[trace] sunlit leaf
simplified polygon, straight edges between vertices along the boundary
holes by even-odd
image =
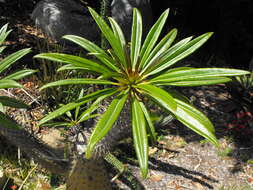
[[[142,67],[144,63],[145,63],[150,54],[150,53],[155,45],[162,30],[169,13],[169,9],[163,12],[163,13],[157,21],[150,30],[145,40],[141,49],[140,55],[141,59],[140,67]]]
[[[142,67],[145,67],[141,70],[141,74],[145,72],[149,67],[150,66],[155,63],[158,58],[164,54],[165,54],[166,51],[171,45],[175,39],[177,34],[177,29],[174,29],[170,31],[156,46],[148,56],[146,60],[144,60],[145,62],[144,61],[143,63],[143,59],[141,63]]]
[[[57,86],[66,85],[71,85],[78,84],[76,85],[95,84],[109,84],[114,85],[116,84],[110,81],[104,80],[93,79],[77,78],[75,79],[70,79],[60,80],[53,82],[47,84],[41,87],[40,90],[42,90],[46,88]]]
[[[31,49],[29,48],[25,48],[27,49],[23,49],[11,54],[11,55],[8,56],[4,58],[4,59],[0,61],[0,73],[4,71],[6,69],[11,65],[24,56],[30,52],[31,52]]]
[[[96,144],[104,137],[113,126],[113,125],[118,118],[119,115],[121,111],[122,110],[128,96],[128,94],[120,94],[113,100],[109,106],[106,111],[101,117],[92,133],[90,137],[89,142],[87,146],[86,154],[86,158],[90,158],[94,149]]]
[[[117,92],[117,90],[112,88],[107,88],[109,89],[100,90],[93,93],[87,95],[81,98],[75,102],[72,102],[65,105],[50,113],[47,116],[40,120],[39,125],[41,125],[67,112],[68,111],[75,109],[75,108],[84,104],[97,98],[101,96],[103,96],[107,94],[108,96],[113,94]]]
[[[200,47],[211,37],[213,33],[212,32],[208,32],[194,39],[189,42],[179,46],[179,48],[177,48],[173,51],[170,51],[163,56],[159,61],[158,65],[155,66],[155,69],[148,74],[151,75],[152,75],[164,70],[165,69],[171,66],[176,63],[180,60],[188,56],[194,52]]]
[[[89,10],[93,18],[97,24],[101,31],[112,47],[120,62],[121,65],[126,68],[126,63],[123,49],[122,48],[121,43],[114,34],[110,27],[107,24],[97,12],[90,7],[88,7]]]
[[[22,85],[21,85],[15,81],[13,80],[7,79],[9,80],[1,79],[0,82],[0,89],[13,88],[22,88]]]
[[[90,41],[81,37],[73,35],[64,35],[63,38],[71,41],[79,45],[91,53],[99,59],[104,64],[109,68],[113,70],[118,72],[119,70],[114,63],[113,59],[101,48],[97,46],[97,45]]]
[[[131,109],[132,111],[132,121],[133,137],[136,154],[138,159],[141,170],[142,177],[145,178],[147,177],[148,171],[148,149],[149,149],[147,137],[146,128],[146,122],[145,117],[140,104],[136,98],[133,98],[132,101]]]
[[[93,61],[77,56],[67,54],[55,53],[42,53],[35,56],[33,57],[36,58],[46,59],[48,60],[57,62],[70,64],[70,65],[78,67],[82,67],[85,69],[95,72],[105,74],[110,72],[108,69],[101,65]]]
[[[146,94],[152,99],[157,102],[159,102],[159,104],[167,109],[172,111],[176,111],[177,107],[177,103],[176,103],[171,95],[164,90],[155,86],[147,84],[141,84],[137,86],[137,87],[145,91],[143,92]]]
[[[3,78],[4,79],[19,80],[36,72],[37,72],[36,70],[26,69],[24,70],[18,71]]]
[[[156,142],[157,138],[157,135],[155,131],[155,127],[153,123],[149,112],[143,102],[139,102],[142,109],[143,114],[144,112],[145,118],[146,119],[148,126],[147,124],[149,131],[149,132],[151,136],[152,141],[153,143]]]
[[[132,65],[132,69],[135,70],[136,66],[138,60],[140,55],[139,55],[141,47],[142,35],[142,20],[140,12],[135,8],[133,10],[133,22],[132,26],[131,41],[131,48],[130,52],[131,56],[130,55]]]

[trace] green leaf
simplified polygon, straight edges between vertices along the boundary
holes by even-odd
[[[7,31],[8,25],[9,24],[5,24],[5,25],[1,27],[0,32],[0,45],[2,45],[2,44],[5,40],[9,34],[12,30]]]
[[[0,96],[0,101],[2,104],[2,105],[15,108],[28,108],[30,107],[26,104],[16,99],[5,96]]]
[[[113,59],[101,48],[97,46],[97,45],[90,41],[81,37],[73,35],[64,35],[63,38],[71,41],[79,45],[91,53],[95,56],[105,65],[109,68],[115,71],[119,72],[119,70],[115,65]]]
[[[128,95],[129,94],[123,94],[121,93],[113,100],[109,106],[106,111],[101,117],[92,133],[90,137],[89,142],[87,146],[86,154],[86,158],[91,158],[93,149],[94,149],[96,144],[104,137],[113,126],[113,125],[118,118],[119,115],[127,99]]]
[[[5,109],[2,103],[0,101],[0,112],[5,113]]]
[[[172,112],[176,111],[177,107],[177,104],[171,95],[164,90],[155,86],[148,84],[141,84],[137,85],[137,88],[144,90],[145,95],[146,94],[161,105],[162,106],[169,110],[173,111]]]
[[[237,76],[249,74],[249,72],[247,71],[235,69],[213,68],[188,68],[184,69],[173,69],[173,71],[169,71],[154,78],[150,80],[151,83],[161,85],[185,86],[192,86],[209,85],[218,84],[227,82],[231,81],[231,79],[227,77],[236,76]]]
[[[139,161],[140,169],[141,167],[141,173],[143,178],[146,178],[148,173],[148,149],[149,149],[147,136],[146,129],[146,122],[142,108],[140,103],[135,97],[134,99],[133,97],[131,106],[132,114],[132,120],[133,136],[134,144],[137,157]]]
[[[121,65],[125,68],[127,67],[124,52],[121,46],[121,43],[114,34],[112,30],[111,29],[102,18],[102,16],[101,18],[97,12],[96,14],[96,11],[89,7],[88,8],[93,18],[97,24],[103,34],[110,44],[113,49],[119,60]]]
[[[209,85],[213,85],[226,83],[231,81],[233,79],[226,77],[218,77],[214,78],[205,78],[199,79],[193,80],[195,79],[181,81],[171,82],[167,82],[163,83],[159,82],[155,83],[157,85],[166,86],[164,85],[173,86],[196,86]]]
[[[25,48],[27,49],[23,49],[11,54],[11,55],[8,56],[4,58],[4,59],[0,61],[0,73],[4,71],[6,69],[11,65],[24,56],[30,52],[31,52],[31,49],[29,48]]]
[[[183,45],[180,45],[179,48],[175,48],[175,50],[171,51],[171,50],[166,53],[159,61],[158,65],[156,65],[155,69],[154,69],[147,75],[152,75],[164,70],[169,67],[171,66],[180,60],[188,56],[198,49],[200,47],[210,38],[213,33],[212,32],[208,32]]]
[[[236,69],[216,68],[195,68],[187,69],[189,68],[186,69],[176,70],[172,72],[170,71],[166,73],[154,78],[149,81],[152,82],[166,82],[164,83],[172,82],[185,81],[189,81],[194,80],[194,81],[198,80],[200,81],[203,79],[209,79],[213,78],[214,79],[217,77],[221,77],[236,76],[249,74],[250,72],[242,70]]]
[[[69,122],[51,122],[49,123],[45,123],[41,126],[52,127],[65,127],[63,126],[70,127],[71,125],[71,123]]]
[[[9,78],[9,80],[1,79],[0,82],[0,89],[11,88],[22,88],[22,85],[21,85],[15,81],[14,80],[10,80]]]
[[[80,78],[82,79],[77,78],[79,79],[69,79],[61,80],[49,83],[41,87],[40,90],[42,90],[46,88],[57,86],[66,85],[71,85],[78,84],[76,85],[92,84],[108,84],[113,85],[117,84],[110,81],[104,80],[92,79]]]
[[[80,108],[80,106],[78,106],[77,108],[76,106],[75,113],[75,120],[77,120],[79,114]],[[84,95],[84,89],[80,89],[82,90],[80,91],[78,99],[81,99]]]
[[[155,45],[162,30],[167,18],[169,13],[169,9],[163,12],[163,13],[157,21],[150,30],[145,40],[141,49],[140,55],[141,59],[140,67],[144,66],[143,65],[146,61],[150,54],[150,53]]]
[[[141,46],[142,36],[142,20],[140,12],[135,8],[133,10],[133,21],[132,28],[131,45],[130,56],[132,65],[132,69],[135,70],[138,61],[140,54],[139,56]]]
[[[118,24],[113,18],[110,17],[108,18],[114,33],[117,38],[118,42],[119,40],[121,44],[122,51],[125,51],[123,50],[126,44],[126,41],[123,33],[119,25]]]
[[[157,138],[156,131],[155,133],[155,128],[153,124],[152,120],[148,111],[146,107],[143,102],[139,102],[142,109],[142,111],[144,114],[148,125],[149,133],[150,133],[152,142],[155,143]]]
[[[23,78],[36,72],[37,72],[36,70],[26,69],[24,70],[22,70],[9,75],[4,78],[4,79],[19,80]]]
[[[88,69],[82,66],[83,67],[78,66],[74,66],[70,64],[66,64],[68,65],[64,65],[57,69],[57,72],[68,70],[88,70]]]
[[[177,29],[173,29],[159,42],[149,55],[145,62],[142,62],[141,65],[144,69],[141,72],[141,74],[145,72],[149,67],[150,66],[156,62],[161,55],[165,54],[166,51],[171,45],[175,39],[177,35]]]
[[[0,113],[0,128],[5,128],[14,129],[21,129],[21,127],[8,116],[1,112]],[[2,129],[0,129],[1,132]]]
[[[4,46],[0,47],[0,55],[6,47],[7,46]]]
[[[113,94],[117,92],[117,89],[113,88],[109,88],[109,89],[100,90],[93,93],[87,95],[81,98],[75,102],[70,103],[65,105],[54,111],[50,113],[45,117],[41,120],[40,119],[39,125],[41,125],[53,119],[62,115],[68,111],[69,111],[88,102],[93,100],[99,97],[107,94],[108,96]]]
[[[214,132],[214,128],[212,124],[208,118],[201,112],[191,105],[179,99],[176,98],[178,97],[173,97],[177,103],[177,108],[176,112],[172,112],[172,113],[177,120],[178,120],[186,126],[207,139],[215,145],[218,145],[218,142],[215,136]]]
[[[55,53],[44,53],[34,56],[34,58],[39,58],[46,59],[52,61],[63,63],[71,64],[73,66],[79,67],[83,67],[83,69],[86,69],[95,72],[105,74],[110,72],[108,69],[101,65],[93,61],[77,56],[67,54]]]
[[[78,122],[79,120],[79,123],[84,121],[88,119],[90,116],[92,112],[93,112],[100,106],[99,103],[106,98],[112,94],[110,94],[108,95],[107,93],[106,95],[100,96],[100,97],[96,99],[96,101],[91,104],[88,109],[83,112],[79,117]]]

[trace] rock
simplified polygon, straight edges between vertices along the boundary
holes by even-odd
[[[150,5],[150,0],[113,0],[111,6],[111,10],[112,16],[122,28],[126,38],[129,41],[131,38],[131,32],[132,18],[133,8],[135,7],[139,9],[142,15],[143,23],[143,30],[144,36],[146,35],[148,31],[151,27],[153,22],[152,15],[152,9]]]
[[[99,39],[99,31],[97,26],[96,26],[87,9],[82,7],[82,5],[70,0],[60,1],[62,0],[43,0],[38,3],[33,11],[32,18],[35,22],[36,26],[38,26],[45,34],[51,38],[56,41],[63,42],[61,38],[64,35],[71,34],[81,36],[90,40],[95,41]]]
[[[81,36],[95,42],[100,43],[100,33],[98,28],[90,14],[87,8],[76,2],[72,0],[41,0],[36,6],[32,14],[32,18],[37,26],[42,29],[45,34],[54,40],[62,42],[61,36],[71,34]],[[119,24],[122,28],[127,40],[129,41],[131,36],[131,31],[132,11],[133,7],[137,7],[141,12],[143,16],[143,26],[144,35],[146,34],[152,23],[152,12],[149,0],[113,0],[111,4],[111,12],[112,16]]]

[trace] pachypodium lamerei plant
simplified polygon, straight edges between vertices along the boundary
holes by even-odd
[[[111,48],[106,51],[86,39],[71,34],[63,37],[81,46],[97,59],[93,60],[80,57],[66,54],[52,53],[44,53],[34,56],[38,58],[48,59],[53,61],[65,63],[59,70],[74,69],[80,69],[94,74],[95,78],[75,78],[62,80],[49,83],[42,87],[43,89],[60,85],[79,84],[84,84],[89,85],[93,84],[100,85],[105,88],[91,93],[76,101],[63,106],[51,113],[40,121],[40,125],[76,107],[91,101],[95,100],[85,112],[90,114],[97,108],[96,106],[104,99],[110,96],[114,97],[104,114],[100,118],[95,127],[91,135],[87,146],[86,157],[91,158],[94,149],[96,145],[109,131],[119,116],[125,104],[130,104],[132,129],[135,150],[141,170],[142,176],[146,178],[148,171],[148,130],[151,137],[155,138],[155,129],[150,117],[149,111],[145,104],[147,98],[151,100],[186,126],[207,139],[216,146],[218,144],[213,125],[205,115],[190,104],[186,98],[174,90],[165,90],[163,86],[190,86],[211,85],[228,82],[231,76],[236,76],[248,74],[247,71],[233,69],[215,68],[209,68],[175,67],[176,63],[191,54],[206,42],[212,34],[211,32],[207,33],[195,38],[191,37],[186,38],[173,44],[177,34],[177,30],[173,29],[158,42],[159,36],[167,18],[169,10],[164,12],[150,30],[143,43],[142,40],[142,20],[140,12],[136,9],[133,10],[133,17],[131,43],[127,43],[124,37],[122,30],[113,18],[109,18],[111,28],[92,8],[88,8],[90,12],[103,34],[110,44]]]
[[[14,88],[22,88],[22,85],[17,82],[17,80],[19,80],[37,71],[29,69],[23,69],[25,70],[18,71],[2,78],[0,77],[0,91],[1,89]],[[0,120],[1,124],[3,124],[7,122],[9,123],[6,115],[3,114],[4,110],[3,111],[3,106],[5,106],[17,108],[27,108],[28,106],[17,99],[5,96],[0,96]],[[14,63],[21,58],[27,54],[31,51],[30,48],[26,48],[15,52],[1,60],[0,61],[0,74],[4,74],[2,73],[7,69]],[[5,40],[11,31],[12,30],[7,30],[9,24],[5,24],[0,30],[0,55],[6,47],[3,44]],[[14,126],[16,129],[16,125],[5,125],[8,126]]]

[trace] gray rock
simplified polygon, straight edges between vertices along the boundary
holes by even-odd
[[[99,43],[100,41],[100,33],[98,28],[90,14],[87,8],[86,8],[72,0],[41,0],[36,6],[32,14],[32,18],[37,26],[42,29],[45,34],[54,40],[62,42],[61,37],[64,35],[71,34],[81,36],[94,42]],[[122,28],[127,40],[130,40],[131,36],[131,31],[132,11],[133,7],[137,7],[141,11],[143,16],[144,34],[146,34],[152,23],[152,13],[150,5],[149,0],[113,0],[111,4],[111,10],[112,16],[119,24]]]
[[[144,36],[146,35],[149,29],[150,29],[153,22],[152,15],[152,10],[150,4],[150,0],[113,0],[111,6],[111,10],[112,16],[122,28],[126,38],[129,41],[131,38],[131,28],[132,22],[133,8],[135,7],[139,9],[142,15],[143,23],[143,30]]]
[[[96,26],[87,9],[82,7],[82,5],[75,2],[71,0],[41,0],[36,6],[32,14],[32,18],[35,22],[36,26],[40,28],[45,34],[51,38],[56,41],[62,42],[61,37],[64,35],[71,34],[81,36],[90,40],[95,41],[99,39],[99,31],[97,26]]]

